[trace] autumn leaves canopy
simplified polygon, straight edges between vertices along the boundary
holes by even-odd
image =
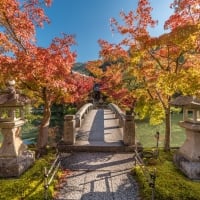
[[[152,124],[159,123],[162,119],[166,119],[166,146],[169,145],[170,135],[167,135],[170,131],[170,122],[169,118],[171,109],[170,103],[171,99],[174,95],[184,94],[200,96],[200,47],[200,36],[199,32],[200,24],[200,0],[176,0],[170,5],[174,12],[165,23],[164,27],[169,32],[158,37],[152,37],[149,33],[149,27],[156,27],[158,21],[153,19],[151,13],[152,9],[148,0],[139,0],[137,9],[126,13],[122,11],[120,14],[123,23],[119,23],[116,19],[111,18],[111,27],[113,32],[117,32],[123,35],[123,39],[117,44],[111,44],[107,41],[103,40],[99,40],[100,50],[100,59],[95,61],[91,61],[87,63],[87,67],[96,79],[96,82],[100,82],[102,91],[110,101],[114,101],[128,111],[137,113],[141,117],[150,116]],[[48,18],[45,14],[43,8],[51,5],[51,0],[0,0],[0,24],[1,28],[0,37],[0,84],[2,88],[8,80],[15,79],[19,88],[23,89],[30,96],[38,102],[42,102],[45,106],[45,116],[42,122],[41,129],[41,135],[45,128],[48,127],[50,116],[50,107],[55,102],[75,102],[79,100],[83,101],[87,96],[93,85],[93,78],[79,75],[72,72],[72,67],[76,60],[76,54],[71,51],[71,46],[75,44],[73,36],[64,34],[62,37],[52,39],[52,43],[47,48],[37,47],[35,40],[35,32],[37,26],[41,27],[45,22],[50,22]],[[38,146],[42,148],[46,144],[42,143]]]
[[[81,101],[85,101],[93,86],[93,78],[91,77],[83,76],[77,73],[73,73],[72,68],[76,60],[76,53],[71,51],[71,46],[75,44],[74,36],[64,34],[59,38],[54,38],[48,48],[39,47],[36,45],[35,36],[36,26],[42,27],[45,22],[49,22],[48,18],[45,14],[43,8],[51,5],[51,0],[26,0],[22,1],[12,0],[2,0],[0,3],[0,23],[1,27],[0,40],[0,69],[1,73],[0,78],[0,87],[4,87],[7,81],[15,79],[17,84],[17,87],[23,90],[32,100],[38,104],[44,104],[44,109],[43,118],[41,122],[37,145],[39,150],[45,148],[47,142],[49,121],[50,123],[51,112],[50,108],[53,103],[71,103]]]
[[[180,94],[187,95],[193,95],[200,96],[200,20],[200,0],[176,0],[170,5],[174,12],[165,23],[164,29],[168,29],[168,33],[153,38],[149,33],[149,27],[156,28],[157,21],[152,18],[151,13],[152,9],[148,0],[139,0],[137,9],[127,13],[123,12],[120,13],[122,24],[115,19],[111,19],[111,23],[112,31],[121,34],[124,38],[117,44],[111,44],[107,41],[99,40],[101,60],[89,63],[88,67],[101,83],[104,94],[108,96],[110,100],[115,102],[131,112],[135,112],[141,118],[148,116],[152,124],[156,124],[165,120],[166,125],[165,140],[165,150],[169,149],[170,143],[170,112],[172,111],[170,102],[173,97]]]

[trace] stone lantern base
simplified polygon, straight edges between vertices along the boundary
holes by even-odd
[[[27,150],[20,155],[16,157],[0,157],[0,177],[17,177],[21,175],[24,172],[31,166],[32,166],[35,160],[35,152]]]
[[[179,152],[174,155],[174,162],[177,167],[188,177],[193,180],[200,180],[200,162],[198,161],[192,161],[185,156]]]

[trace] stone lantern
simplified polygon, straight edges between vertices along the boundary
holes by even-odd
[[[196,180],[200,180],[200,100],[195,98],[196,97],[184,96],[180,96],[175,99],[171,104],[175,106],[183,107],[183,121],[179,122],[179,125],[184,128],[185,128],[186,138],[185,142],[174,156],[174,160],[175,164],[179,167],[181,171],[185,174],[191,179]]]
[[[27,146],[23,142],[20,137],[22,125],[25,123],[24,114],[24,105],[29,102],[26,96],[18,94],[17,93],[14,87],[15,81],[9,81],[7,90],[0,94],[0,127],[3,138],[2,144],[0,148],[0,177],[11,177],[20,175],[34,163],[35,157],[34,152],[27,150]]]

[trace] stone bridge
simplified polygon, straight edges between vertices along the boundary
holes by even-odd
[[[66,115],[65,117],[63,139],[58,143],[58,148],[60,152],[84,151],[105,152],[123,152],[134,151],[136,142],[135,135],[135,128],[134,124],[133,117],[129,115],[125,115],[118,106],[112,103],[106,106],[97,107],[90,103],[88,103],[81,107],[78,112],[74,115]]]

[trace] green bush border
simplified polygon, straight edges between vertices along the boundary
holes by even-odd
[[[155,191],[155,199],[158,200],[199,200],[200,198],[200,181],[192,181],[188,178],[174,165],[173,160],[173,154],[177,151],[175,150],[171,150],[171,152],[165,152],[161,150],[160,155],[158,160],[152,159],[148,161],[146,161],[148,169],[152,171],[152,170],[156,168],[156,172],[157,178],[156,176]],[[143,174],[141,169],[137,166],[134,170],[135,173],[135,177],[139,185],[141,198],[146,200],[150,200],[151,198],[152,191],[147,182]]]
[[[8,179],[2,178],[0,180],[0,200],[43,200],[44,198],[44,167],[49,167],[55,158],[55,153],[54,151],[50,151],[46,156],[35,161],[34,165],[18,178],[6,178]],[[50,187],[49,186],[49,191],[48,195],[50,199],[53,197],[54,190],[54,186],[57,182],[57,180],[56,179]]]

